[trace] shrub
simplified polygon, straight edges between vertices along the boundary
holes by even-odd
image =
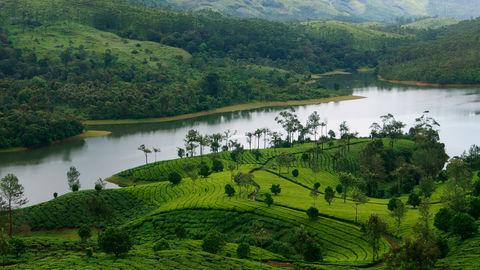
[[[270,189],[271,192],[275,195],[276,195],[280,194],[281,190],[280,184],[272,184],[271,188]]]
[[[199,174],[204,178],[206,178],[211,174],[209,166],[204,162],[201,162],[199,168]]]
[[[411,207],[415,208],[420,205],[421,201],[421,200],[420,196],[416,193],[412,192],[409,196],[407,202],[407,204],[413,206]]]
[[[58,193],[56,192],[55,193],[54,191],[53,196],[55,199],[58,197]]]
[[[87,225],[83,225],[79,228],[78,232],[78,236],[82,239],[80,240],[84,241],[88,240],[91,236],[91,227]]]
[[[392,211],[396,209],[399,202],[399,200],[401,204],[401,201],[400,200],[396,198],[393,198],[389,200],[388,205],[388,207],[387,205],[389,211]]]
[[[468,202],[468,213],[476,220],[480,218],[480,198],[476,197],[469,197]]]
[[[85,255],[89,258],[91,258],[93,255],[93,249],[90,247],[89,247],[85,249]]]
[[[182,178],[180,174],[176,172],[171,172],[168,177],[168,181],[172,183],[173,185],[177,185],[181,182]]]
[[[269,208],[274,202],[273,198],[271,194],[267,193],[266,195],[265,193],[265,203],[266,203]]]
[[[316,220],[314,219],[318,218],[319,214],[319,210],[318,209],[314,207],[310,207],[307,211],[308,212],[306,212],[310,220]]]
[[[156,241],[154,245],[153,246],[153,251],[157,252],[159,251],[166,250],[170,249],[170,245],[168,241],[164,239],[159,239],[161,240]]]
[[[478,231],[478,226],[475,222],[474,218],[469,215],[465,213],[457,213],[452,219],[450,224],[450,228],[451,232],[459,236],[463,239],[466,239],[470,237]]]
[[[343,190],[343,186],[340,184],[339,183],[336,187],[336,191],[338,194],[342,194]]]
[[[219,252],[223,247],[225,244],[223,237],[220,233],[216,231],[213,231],[206,235],[206,236],[203,241],[202,245],[202,249],[207,252],[215,254]]]
[[[242,243],[240,244],[239,244],[236,251],[237,253],[238,258],[245,259],[243,258],[248,258],[250,255],[250,246],[246,243]]]
[[[298,169],[294,169],[292,172],[292,174],[294,177],[298,177],[299,176],[299,172]]]
[[[107,253],[113,253],[117,257],[122,254],[128,253],[132,247],[133,244],[127,231],[121,229],[115,228],[109,228],[99,235],[98,240],[98,245],[101,250]]]
[[[305,243],[303,256],[305,261],[312,262],[318,261],[322,259],[322,257],[321,248],[319,244],[312,240],[310,240]]]
[[[222,162],[221,161],[217,159],[213,159],[212,164],[212,170],[215,172],[220,172],[224,170],[224,166]]]
[[[226,184],[225,187],[225,194],[229,197],[233,197],[235,193],[235,190],[233,186],[229,184]]]
[[[186,238],[187,234],[187,232],[185,228],[183,226],[177,225],[175,228],[175,233],[176,237],[181,239]]]
[[[448,232],[450,224],[452,218],[452,214],[450,210],[446,208],[442,208],[435,214],[434,221],[434,226],[438,229],[445,232]]]
[[[14,237],[9,240],[9,244],[12,252],[16,257],[19,257],[26,252],[27,247],[24,241],[20,238],[19,238]]]

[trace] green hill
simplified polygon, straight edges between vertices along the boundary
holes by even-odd
[[[411,29],[423,30],[432,29],[436,29],[441,28],[452,25],[457,24],[459,21],[455,19],[451,18],[445,18],[439,17],[441,18],[429,18],[418,20],[414,22],[408,23],[401,26],[402,28]]]
[[[475,20],[465,21],[434,31],[430,32],[424,37],[410,45],[397,47],[390,50],[385,56],[379,67],[379,72],[382,77],[393,80],[418,81],[443,84],[480,84],[480,49],[478,40],[480,36],[478,30],[480,26],[480,19]]]

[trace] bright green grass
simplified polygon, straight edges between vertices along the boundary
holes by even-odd
[[[465,240],[455,239],[449,242],[450,251],[447,257],[441,260],[437,263],[437,267],[441,268],[462,270],[465,269],[479,269],[480,249],[480,235],[476,233],[476,236],[470,239]]]
[[[225,269],[273,269],[269,266],[255,261],[237,258],[234,252],[231,259],[223,254],[216,255],[204,252],[198,250],[199,242],[194,243],[195,250],[181,249],[167,250],[156,253],[154,253],[149,245],[135,246],[130,253],[120,258],[116,258],[111,255],[107,255],[101,252],[95,252],[93,258],[87,258],[83,252],[79,251],[53,251],[30,254],[25,255],[29,259],[12,266],[6,267],[4,269],[218,269],[220,266]],[[262,257],[265,252],[255,247],[252,251],[252,258]],[[231,244],[226,247],[227,252],[231,252],[236,246]]]

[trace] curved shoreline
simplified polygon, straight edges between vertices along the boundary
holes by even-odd
[[[395,84],[411,86],[424,87],[428,87],[449,88],[462,88],[468,87],[466,88],[476,87],[480,87],[480,84],[446,84],[432,83],[419,81],[399,80],[391,80],[383,78],[380,76],[377,78],[381,81],[390,83]]]
[[[99,137],[108,136],[112,134],[112,132],[108,131],[88,130],[87,130],[82,133],[78,135],[71,137],[69,137],[59,141],[55,141],[48,145],[43,146],[43,147],[47,147],[51,145],[58,144],[68,141],[73,140],[89,138],[95,137]],[[21,147],[11,147],[13,148],[0,149],[0,154],[6,153],[10,153],[26,151],[31,150],[31,148]]]
[[[361,96],[355,96],[351,95],[349,96],[341,96],[325,98],[301,100],[282,101],[264,102],[256,102],[233,105],[205,111],[174,116],[154,118],[132,119],[106,120],[87,120],[83,122],[86,126],[109,125],[122,125],[131,124],[154,123],[159,123],[191,119],[203,116],[232,112],[265,108],[284,107],[295,106],[310,105],[334,102],[339,102],[366,98]]]

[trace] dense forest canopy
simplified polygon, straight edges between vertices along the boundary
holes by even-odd
[[[480,19],[474,20],[464,21],[454,25],[436,30],[430,30],[423,34],[419,40],[410,45],[391,48],[384,56],[379,67],[380,75],[388,79],[401,80],[410,80],[446,84],[480,84]]]

